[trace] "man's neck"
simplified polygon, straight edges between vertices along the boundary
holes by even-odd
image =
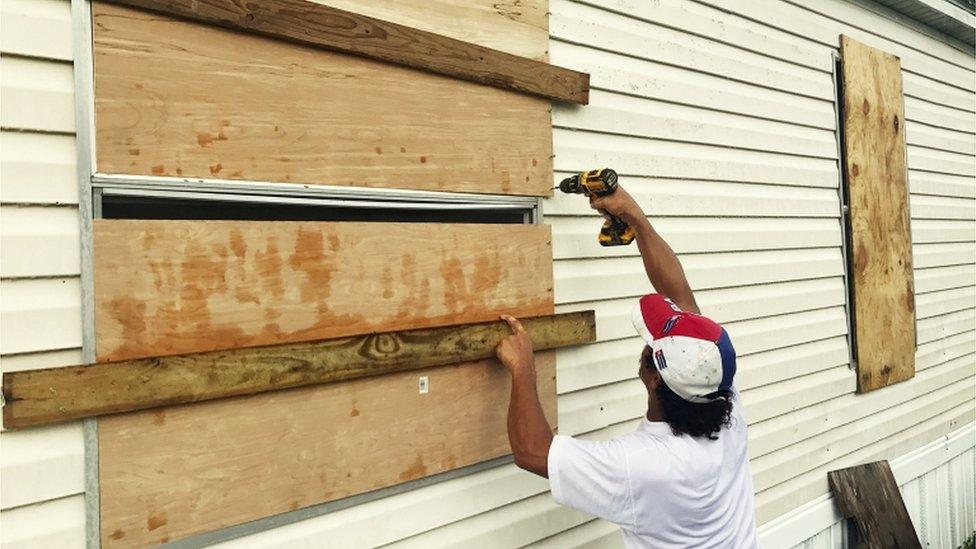
[[[657,400],[653,398],[649,398],[648,403],[648,409],[646,417],[649,421],[656,422],[664,421],[664,418]]]

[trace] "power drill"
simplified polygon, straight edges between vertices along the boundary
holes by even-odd
[[[556,188],[567,194],[583,194],[587,196],[602,197],[614,193],[618,187],[618,175],[613,169],[603,168],[574,175],[563,180]],[[598,239],[601,245],[606,246],[628,245],[636,238],[636,232],[622,220],[616,216],[608,215],[607,219],[601,228]]]

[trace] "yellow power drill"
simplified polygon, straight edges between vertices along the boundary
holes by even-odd
[[[556,188],[567,194],[583,194],[587,196],[601,197],[614,193],[618,187],[618,175],[613,169],[603,168],[574,175],[563,180]],[[610,214],[600,230],[598,240],[602,246],[628,245],[636,238],[636,232],[622,220]]]

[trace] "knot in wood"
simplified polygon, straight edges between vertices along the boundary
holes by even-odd
[[[392,356],[400,352],[401,348],[401,343],[398,337],[393,334],[383,333],[385,334],[377,334],[369,336],[364,342],[360,350],[361,356],[372,358],[382,358]]]

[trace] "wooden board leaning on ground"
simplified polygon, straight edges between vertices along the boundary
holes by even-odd
[[[352,335],[496,320],[500,314],[533,316],[553,313],[551,236],[548,225],[470,224],[105,220],[94,221],[95,320],[98,361],[107,361],[342,337]]]
[[[355,56],[316,49],[135,10],[96,2],[93,6],[97,171],[105,173],[191,177],[547,196],[551,193],[552,151],[550,105],[548,100]]]
[[[416,479],[509,454],[506,424],[509,383],[506,371],[495,359],[339,383],[99,418],[99,474],[102,544],[106,547],[138,547],[170,541]],[[556,422],[555,360],[553,351],[537,354],[538,387],[549,422]],[[421,395],[418,390],[419,375],[429,378],[429,393]]]
[[[844,518],[853,518],[861,537],[867,549],[921,549],[921,545],[897,483],[887,461],[879,461],[828,472],[828,480],[838,508]]]
[[[897,57],[842,36],[841,43],[844,114],[843,118],[845,171],[848,184],[853,265],[853,302],[858,364],[858,392],[866,392],[914,377],[915,333],[914,281],[909,214],[901,69]]]

